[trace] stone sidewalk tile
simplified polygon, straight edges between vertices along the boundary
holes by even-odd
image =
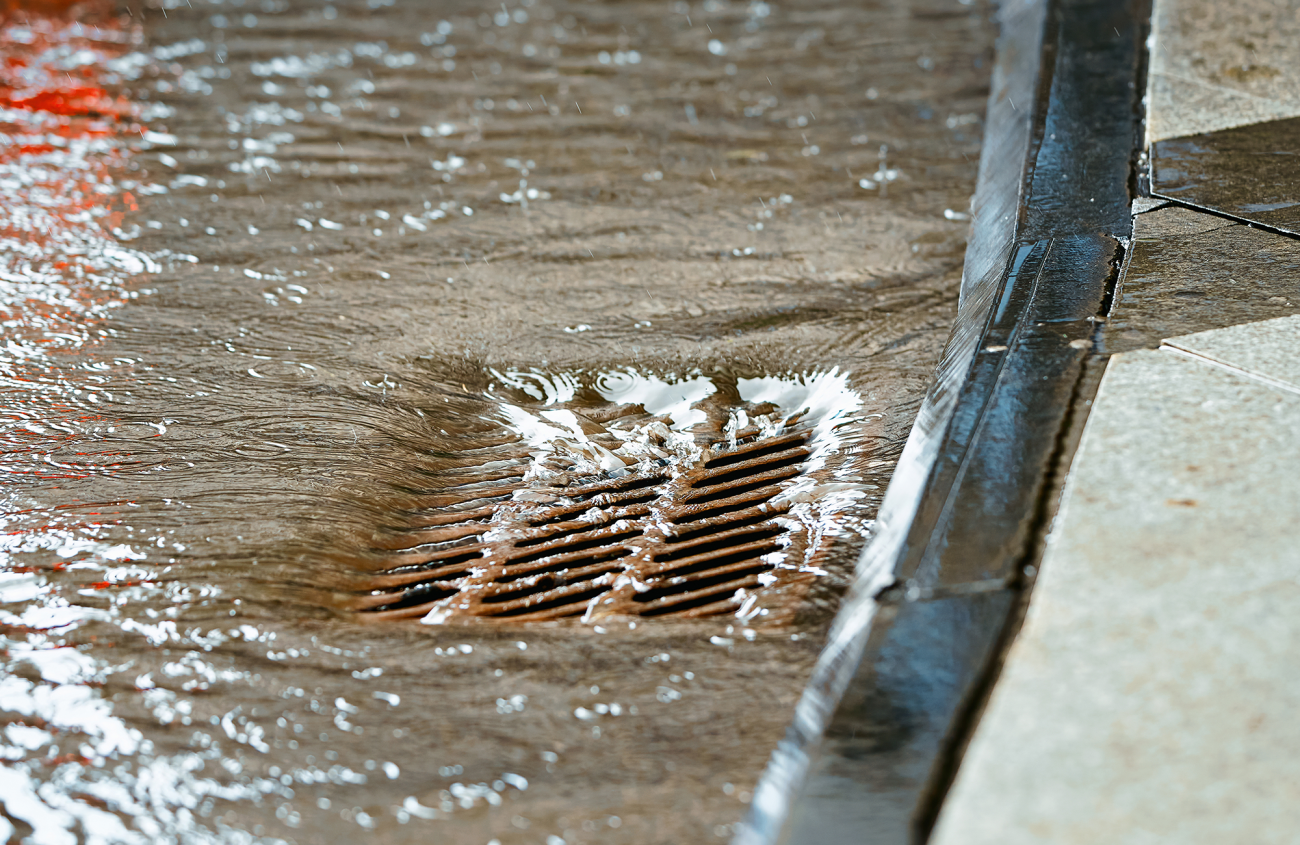
[[[1165,341],[1169,346],[1245,372],[1260,379],[1276,382],[1300,392],[1300,315],[1298,315],[1198,333]]]
[[[1300,173],[1293,158],[1300,133],[1300,118],[1274,120],[1157,142],[1149,148],[1150,188],[1153,196],[1183,203],[1191,207],[1300,237]]]
[[[1300,276],[1300,240],[1261,230],[1190,209],[1167,207],[1136,216],[1132,256],[1117,294],[1118,302],[1105,327],[1104,348],[1106,352],[1126,352],[1141,348],[1157,348],[1166,338],[1238,324],[1283,317],[1300,311],[1297,280]]]
[[[939,818],[933,845],[1135,843],[1300,842],[1300,785],[1294,756],[1300,741],[1300,551],[1296,542],[1300,514],[1300,396],[1168,350],[1132,352],[1111,359],[1073,466],[1030,609]],[[1214,331],[1191,341],[1200,349],[1212,349]]]
[[[1262,121],[1300,116],[1300,5],[1292,0],[1155,0],[1152,24],[1153,35],[1148,88],[1147,144],[1170,138],[1209,132]]]

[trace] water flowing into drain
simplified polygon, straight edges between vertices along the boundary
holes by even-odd
[[[372,619],[420,618],[428,624],[487,619],[527,622],[574,619],[594,624],[611,617],[701,617],[732,613],[751,625],[788,623],[839,533],[868,529],[850,506],[861,496],[861,485],[845,480],[845,467],[826,459],[845,450],[859,401],[835,372],[801,379],[743,379],[724,394],[764,400],[733,407],[703,401],[717,390],[705,377],[668,381],[625,373],[597,380],[597,390],[625,405],[532,412],[506,403],[502,413],[522,438],[497,450],[477,466],[457,469],[463,482],[417,497],[397,528],[378,538],[363,584],[347,605]],[[572,378],[535,376],[529,394],[553,405],[572,398],[579,386]]]

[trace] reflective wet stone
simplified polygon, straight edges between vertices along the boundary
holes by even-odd
[[[1300,312],[1300,244],[1295,239],[1223,220],[1191,209],[1166,208],[1136,216],[1132,259],[1127,267],[1114,308],[1101,336],[1106,352],[1158,347],[1164,338]]]
[[[847,691],[796,809],[790,830],[791,842],[858,842],[870,845],[913,841],[928,828],[935,777],[954,735],[950,728],[960,709],[967,702],[998,642],[1014,599],[1010,590],[996,591],[924,601],[900,601],[886,606],[872,629],[862,666]]]
[[[1297,46],[1300,42],[1300,22],[1292,9],[1271,0],[1246,0],[1228,5],[1211,0],[1155,0],[1151,24],[1152,33],[1146,115],[1147,145],[1170,138],[1199,134],[1262,121],[1300,116],[1300,78],[1297,74]]]
[[[1152,191],[1155,195],[1294,234],[1300,234],[1300,177],[1297,173],[1297,162],[1300,158],[1300,118],[1261,123],[1193,136],[1169,139],[1153,144],[1151,150],[1151,171]]]

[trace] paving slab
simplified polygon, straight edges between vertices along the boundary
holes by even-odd
[[[1273,382],[1280,387],[1300,390],[1300,321],[1300,315],[1281,318],[1203,332],[1166,341],[1169,346],[1243,372],[1257,378]]]
[[[1103,352],[1121,352],[1158,347],[1166,338],[1233,325],[1286,316],[1300,312],[1300,240],[1253,228],[1190,209],[1168,207],[1136,215],[1132,255],[1103,334]]]
[[[1292,234],[1300,234],[1300,175],[1294,159],[1300,134],[1300,117],[1266,122],[1155,142],[1150,149],[1151,190],[1155,195],[1233,218]]]
[[[1147,143],[1265,121],[1300,116],[1300,6],[1293,0],[1238,0],[1229,4],[1217,0],[1155,0],[1152,21],[1153,46],[1148,80]]]
[[[938,845],[1043,843],[1300,842],[1300,780],[1295,777],[1294,749],[1300,744],[1300,675],[1300,567],[1294,543],[1300,511],[1300,396],[1168,349],[1115,355],[1105,375],[1073,466],[1030,609],[943,809],[932,841]]]

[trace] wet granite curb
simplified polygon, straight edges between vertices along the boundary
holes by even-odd
[[[881,510],[878,534],[860,560],[857,581],[842,610],[785,740],[773,754],[736,845],[783,842],[919,843],[928,837],[1002,653],[1019,624],[1044,535],[1081,422],[1072,414],[1095,388],[1100,372],[1099,327],[1109,311],[1132,232],[1131,207],[1137,188],[1149,6],[1108,0],[1005,3],[990,103],[959,316]]]
[[[1086,417],[1024,620],[1004,655],[930,839],[935,845],[1006,845],[1152,842],[1293,841],[1300,826],[1295,775],[1297,627],[1296,515],[1300,512],[1300,384],[1296,362],[1300,357],[1300,207],[1297,203],[1297,21],[1294,8],[1271,0],[1226,6],[1207,0],[1155,0],[1147,93],[1148,195],[1135,202],[1131,246],[1096,351],[1108,357]]]

